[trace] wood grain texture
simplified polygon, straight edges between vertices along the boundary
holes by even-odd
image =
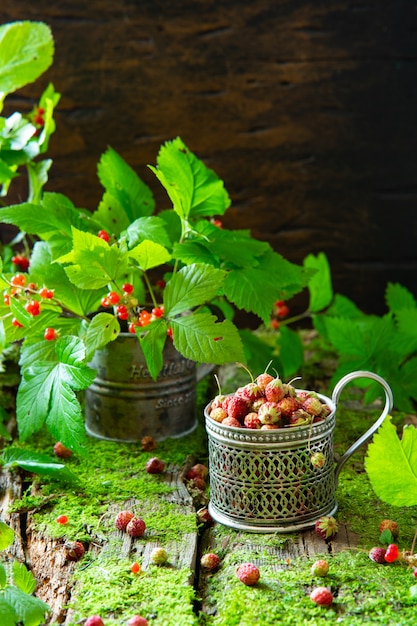
[[[180,135],[189,147],[223,178],[233,201],[225,226],[247,228],[293,262],[301,262],[306,255],[324,250],[330,259],[335,287],[369,312],[385,311],[383,294],[387,281],[401,282],[417,293],[416,214],[417,74],[416,7],[406,0],[382,4],[371,0],[316,2],[304,0],[225,0],[185,0],[167,4],[164,0],[72,1],[20,0],[1,4],[0,22],[24,19],[44,20],[51,26],[56,42],[55,64],[39,82],[6,99],[6,110],[29,108],[49,80],[63,94],[57,114],[57,134],[51,139],[50,150],[54,163],[47,188],[67,194],[79,206],[94,209],[102,192],[96,177],[96,163],[108,144],[112,145],[153,188],[161,209],[168,202],[145,165],[154,162],[160,143]]]

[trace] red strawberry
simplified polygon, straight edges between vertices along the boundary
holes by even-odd
[[[397,539],[399,535],[399,528],[398,523],[392,520],[388,519],[385,519],[381,521],[379,528],[379,532],[381,533],[386,530],[389,530],[394,538]]]
[[[380,564],[384,564],[388,561],[385,560],[385,555],[386,551],[385,548],[379,547],[373,547],[369,552],[369,558],[373,561]]]
[[[127,626],[148,626],[149,623],[147,619],[143,617],[138,615],[134,615],[127,623]]]
[[[279,404],[275,402],[267,401],[259,408],[258,415],[259,420],[263,424],[277,424],[281,417],[281,411],[279,407]]]
[[[329,588],[323,587],[318,587],[312,590],[310,595],[310,599],[315,603],[321,606],[330,606],[333,602],[333,596]]]
[[[237,576],[242,583],[249,586],[255,585],[259,580],[260,576],[260,572],[258,568],[254,564],[250,563],[244,563],[238,567],[236,571]]]
[[[312,564],[311,571],[312,575],[317,576],[323,577],[327,576],[327,575],[329,571],[329,565],[327,561],[323,559],[319,559]]]
[[[118,530],[125,531],[128,524],[134,516],[135,515],[131,512],[126,510],[123,510],[118,513],[115,520],[115,525]]]
[[[226,417],[221,423],[223,424],[222,425],[234,427],[242,427],[242,424],[236,419],[232,417]]]
[[[235,395],[228,403],[227,407],[227,411],[228,417],[234,418],[240,422],[242,422],[249,408],[249,404],[247,400],[240,396]]]
[[[145,468],[147,473],[152,474],[158,474],[162,473],[165,469],[166,465],[166,462],[161,459],[157,457],[151,457],[146,463]]]
[[[227,413],[223,407],[215,407],[217,408],[212,408],[210,412],[210,418],[217,422],[221,423],[227,416]]]
[[[256,379],[256,382],[259,387],[264,391],[266,387],[271,381],[275,380],[273,376],[267,373],[262,373],[264,374],[260,374]]]
[[[286,398],[281,399],[278,403],[281,413],[284,418],[290,418],[291,414],[298,409],[298,402],[296,398],[289,396],[284,397]]]
[[[318,398],[313,397],[309,397],[302,402],[302,407],[305,411],[311,415],[315,416],[319,416],[321,414],[322,408],[322,404]]]
[[[390,563],[393,562],[398,559],[399,555],[399,550],[397,545],[395,544],[389,544],[386,550],[384,557],[386,562]]]
[[[104,623],[100,616],[96,615],[92,615],[86,620],[84,626],[104,626]]]
[[[146,525],[143,519],[139,518],[133,517],[129,522],[126,527],[126,531],[130,536],[135,538],[140,537],[143,535],[146,529]]]
[[[206,479],[208,475],[208,467],[201,463],[198,463],[194,465],[187,471],[186,478],[190,480],[197,477],[201,477],[202,479]]]
[[[246,415],[244,419],[244,425],[246,428],[253,429],[260,429],[262,425],[257,413],[255,412],[251,412]]]
[[[207,553],[203,555],[202,556],[200,562],[201,566],[205,569],[211,571],[216,570],[220,563],[220,559],[216,554],[212,553]]]
[[[329,540],[336,536],[338,529],[338,525],[335,518],[331,516],[323,516],[316,521],[315,525],[315,529],[316,533],[320,538],[325,540]]]
[[[264,394],[267,400],[267,401],[278,402],[284,398],[285,393],[283,384],[280,378],[277,377],[268,383],[264,391]]]
[[[251,382],[244,386],[239,388],[236,392],[236,395],[240,396],[252,403],[257,399],[263,395],[263,391],[259,385],[255,382]]]
[[[66,556],[69,561],[76,561],[80,560],[83,556],[85,552],[84,545],[80,541],[76,541],[66,547]]]
[[[53,450],[55,455],[60,458],[68,458],[72,455],[72,451],[64,446],[61,442],[57,442],[54,446]]]

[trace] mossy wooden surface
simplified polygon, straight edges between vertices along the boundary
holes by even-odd
[[[205,431],[201,420],[198,430],[187,438],[162,442],[154,452],[143,452],[139,445],[89,440],[87,457],[68,459],[69,468],[80,478],[81,488],[67,488],[56,482],[34,479],[19,472],[2,472],[0,516],[13,527],[18,538],[8,556],[27,562],[38,580],[37,594],[53,608],[48,624],[79,625],[91,614],[100,614],[107,626],[123,626],[134,613],[147,616],[150,624],[212,626],[288,624],[324,624],[329,622],[351,624],[411,625],[415,623],[416,602],[408,591],[414,580],[410,569],[402,561],[387,565],[376,565],[368,557],[369,548],[379,543],[379,521],[387,517],[396,519],[400,526],[399,549],[410,549],[417,522],[417,508],[395,509],[380,502],[373,492],[363,468],[363,450],[355,454],[342,470],[337,493],[339,533],[333,541],[325,543],[311,530],[289,535],[242,533],[217,524],[202,531],[196,519],[196,509],[205,499],[198,501],[187,490],[183,480],[185,468],[196,460],[207,463]],[[348,394],[339,410],[335,449],[342,454],[379,414],[379,408],[363,409],[354,391]],[[147,530],[142,538],[132,539],[114,528],[114,517],[121,508],[129,508],[146,520]],[[255,562],[261,570],[261,581],[253,588],[246,587],[236,578],[235,569],[243,561]],[[309,598],[310,589],[321,584],[330,586],[336,600],[331,608],[316,607]],[[77,539],[86,546],[85,557],[76,563],[66,561],[64,544]],[[199,566],[200,555],[213,550],[222,558],[219,569],[213,573],[204,573]],[[145,470],[146,459],[155,454],[166,461],[167,469],[162,475],[148,475]],[[310,573],[311,564],[322,556],[330,562],[330,572],[326,579],[314,578]],[[150,552],[157,545],[163,545],[169,553],[169,563],[161,567],[151,563]],[[39,439],[37,447],[45,452],[54,442]],[[61,514],[68,515],[69,523],[62,527],[55,520]],[[135,575],[130,570],[133,561],[140,563],[141,571]],[[404,421],[404,415],[394,415],[398,425]]]

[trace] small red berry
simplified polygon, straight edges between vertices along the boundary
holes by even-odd
[[[338,531],[338,525],[335,518],[331,516],[323,516],[316,521],[315,525],[315,529],[316,533],[320,538],[325,540],[329,540],[335,537]]]
[[[27,271],[27,270],[29,266],[29,259],[23,255],[16,255],[12,257],[12,263],[18,267],[21,271]]]
[[[103,297],[101,301],[101,306],[105,308],[108,308],[110,306],[110,302],[107,297]]]
[[[25,306],[26,311],[33,316],[38,316],[40,313],[40,305],[39,301],[35,300],[33,300],[28,302]]]
[[[70,449],[65,447],[61,442],[57,442],[54,446],[53,450],[55,455],[60,458],[67,458],[71,457],[72,453]]]
[[[126,306],[122,305],[121,305],[117,307],[117,314],[120,320],[127,320],[129,316]]]
[[[119,303],[120,301],[120,296],[117,292],[113,291],[110,291],[107,295],[107,300],[108,300],[110,304],[115,305]]]
[[[127,623],[127,626],[148,626],[148,622],[149,623],[147,619],[143,617],[138,615],[134,615]]]
[[[56,522],[62,525],[64,525],[68,523],[68,517],[65,515],[61,515],[56,518]]]
[[[47,329],[46,327],[44,334],[44,338],[45,340],[50,341],[55,340],[57,337],[57,332],[54,328],[50,327],[48,327]]]
[[[124,283],[122,286],[122,291],[123,289],[124,293],[129,294],[133,293],[134,289],[134,288],[133,284],[129,283]]]
[[[157,443],[155,439],[153,437],[149,436],[144,436],[141,440],[141,444],[142,450],[146,451],[150,451],[156,449],[157,447]]]
[[[310,595],[310,599],[315,603],[321,606],[330,606],[333,602],[333,597],[332,593],[329,588],[323,587],[318,587],[313,589]]]
[[[384,564],[388,561],[385,560],[385,555],[386,551],[385,548],[379,547],[374,547],[370,549],[369,554],[369,558],[373,561],[380,564]]]
[[[23,274],[15,274],[11,279],[11,284],[15,286],[24,287],[26,283],[26,276]]]
[[[10,306],[10,295],[8,293],[4,293],[3,298],[4,303],[6,306]]]
[[[104,626],[104,623],[100,616],[96,615],[92,615],[85,621],[84,626]]]
[[[39,290],[39,294],[41,298],[46,299],[52,299],[54,296],[54,290],[44,287]]]
[[[147,462],[145,468],[147,473],[152,474],[158,474],[163,472],[166,466],[166,462],[162,460],[157,457],[151,457]]]
[[[397,545],[395,544],[389,544],[386,550],[384,557],[386,562],[390,563],[395,561],[398,559],[399,555],[399,550]]]
[[[136,328],[139,328],[140,326],[139,322],[138,321],[134,321],[129,324],[128,329],[129,333],[134,334],[136,333]]]
[[[250,563],[244,563],[238,567],[236,571],[237,576],[242,583],[249,586],[255,585],[259,580],[260,576],[260,572],[258,568],[254,564]]]
[[[118,513],[115,519],[115,525],[118,530],[125,531],[128,523],[134,518],[134,514],[132,512],[125,510],[123,510]]]
[[[140,572],[140,566],[138,562],[134,562],[130,568],[132,573],[137,574]]]
[[[23,328],[23,324],[20,323],[17,319],[18,318],[13,318],[11,323],[12,323],[13,326],[19,328]]]
[[[413,570],[413,576],[417,578],[417,568],[416,566]]]
[[[312,575],[317,576],[323,577],[327,576],[327,575],[329,571],[329,565],[327,561],[323,559],[319,559],[312,564],[311,571]]]
[[[78,561],[84,556],[85,550],[84,545],[80,541],[76,541],[66,547],[66,552],[67,560],[72,561]]]
[[[199,477],[203,479],[203,480],[207,478],[208,474],[208,468],[204,464],[198,463],[194,465],[187,471],[186,477],[189,481],[197,477]]]
[[[98,234],[98,237],[107,242],[109,242],[110,238],[110,237],[107,231],[105,230],[99,230],[97,236]]]
[[[212,553],[205,553],[207,554],[203,554],[200,560],[201,567],[207,570],[212,571],[218,568],[218,567],[220,563],[220,559],[216,554]]]
[[[142,310],[139,317],[139,323],[141,326],[145,326],[149,324],[151,321],[151,313],[145,310]]]
[[[146,529],[146,525],[143,519],[139,518],[133,517],[129,522],[126,527],[126,531],[130,536],[134,538],[141,537],[144,533]]]
[[[164,308],[162,307],[154,307],[152,310],[152,315],[157,318],[162,317],[164,312]]]

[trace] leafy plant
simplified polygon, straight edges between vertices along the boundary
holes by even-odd
[[[30,626],[38,626],[44,622],[46,615],[50,610],[49,606],[38,598],[33,595],[36,588],[36,579],[23,563],[17,561],[13,561],[11,568],[7,568],[4,563],[0,562],[0,612],[2,626],[15,626],[19,625]],[[14,542],[14,531],[4,522],[0,521],[0,550],[5,550]]]

